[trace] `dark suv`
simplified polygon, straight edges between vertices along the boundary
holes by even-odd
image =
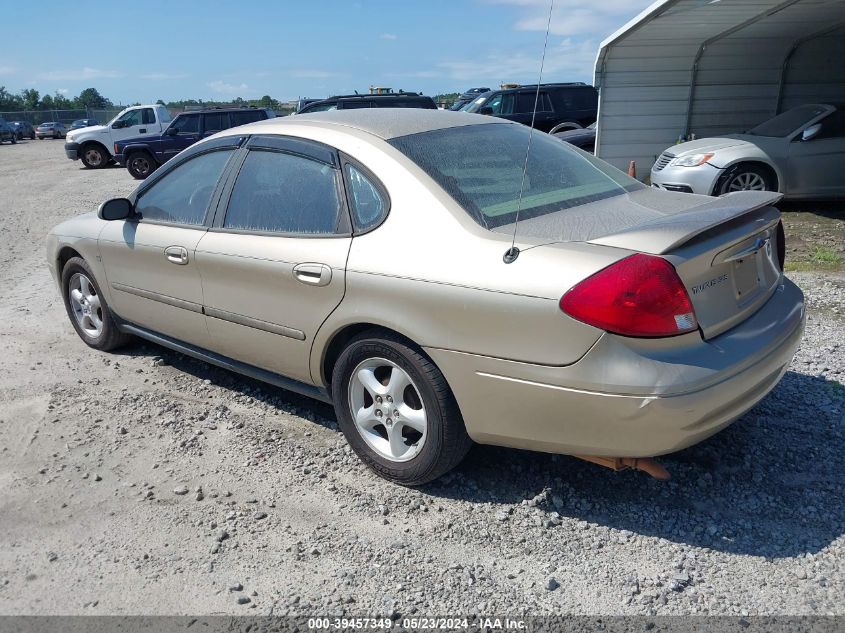
[[[597,120],[598,93],[594,87],[580,82],[568,83],[541,84],[537,101],[537,109],[534,128],[552,133],[566,129],[575,129],[588,126]],[[490,115],[530,125],[537,92],[537,84],[508,89],[491,91],[479,96],[467,106],[462,109],[467,112]]]
[[[180,113],[160,136],[129,138],[114,143],[114,157],[117,163],[126,167],[131,175],[137,179],[144,179],[179,152],[200,140],[217,132],[249,123],[276,117],[272,110],[260,108],[214,108]]]
[[[27,121],[12,121],[8,124],[16,133],[18,140],[22,140],[26,136],[33,140],[36,138],[35,128]]]
[[[302,114],[333,110],[369,108],[375,107],[384,108],[403,108],[438,109],[432,98],[414,93],[391,93],[389,94],[339,95],[309,104],[300,109],[296,114]]]

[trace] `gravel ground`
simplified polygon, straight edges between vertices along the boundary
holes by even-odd
[[[458,471],[418,491],[399,488],[371,475],[347,448],[329,407],[203,364],[151,345],[138,344],[113,355],[91,351],[75,336],[43,261],[44,234],[53,224],[135,187],[124,169],[88,171],[63,157],[62,142],[35,141],[0,147],[0,309],[0,610],[2,614],[458,614],[845,614],[845,327],[845,278],[838,273],[794,273],[808,297],[811,314],[804,343],[785,378],[769,397],[733,426],[705,443],[663,459],[674,479],[663,484],[638,473],[615,473],[568,457],[476,446]]]

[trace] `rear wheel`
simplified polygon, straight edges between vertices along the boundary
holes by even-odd
[[[80,159],[85,167],[91,169],[96,169],[104,167],[107,162],[107,155],[105,149],[96,144],[88,144],[82,148]]]
[[[718,182],[716,189],[716,195],[722,195],[738,191],[775,191],[777,187],[775,180],[769,170],[758,165],[748,164],[739,164],[728,169]]]
[[[12,134],[10,140],[11,144],[17,144],[17,136],[16,134]]]
[[[338,359],[332,375],[332,395],[338,421],[350,445],[362,461],[382,477],[402,485],[417,486],[433,480],[455,467],[464,457],[472,443],[466,432],[456,401],[442,373],[421,351],[399,337],[372,331],[354,338]]]
[[[62,289],[66,310],[74,328],[85,343],[91,347],[103,351],[109,351],[125,344],[132,338],[118,329],[106,300],[103,296],[90,268],[85,260],[77,256],[67,261],[62,274]]]
[[[142,180],[149,176],[156,168],[156,164],[153,157],[148,152],[142,151],[131,153],[126,161],[127,169],[132,176],[137,179]]]

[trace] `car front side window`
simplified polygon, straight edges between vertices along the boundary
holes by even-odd
[[[210,200],[233,150],[229,149],[211,152],[197,156],[179,165],[156,182],[148,189],[142,192],[135,205],[137,219],[194,226],[203,225]]]
[[[342,211],[338,189],[338,171],[325,163],[301,156],[275,151],[251,150],[241,168],[230,199],[223,226],[228,229],[289,234],[318,235],[329,235],[337,233]]]
[[[199,133],[199,115],[184,115],[179,117],[173,122],[172,127],[177,131],[176,133],[180,135],[194,135]]]
[[[130,127],[140,125],[142,121],[142,114],[141,110],[135,110],[125,114],[117,120],[123,124],[123,127]]]

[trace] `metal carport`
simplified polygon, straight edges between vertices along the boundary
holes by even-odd
[[[803,103],[845,101],[845,0],[659,0],[603,42],[598,53],[595,70],[595,84],[600,93],[596,154],[619,168],[626,168],[630,160],[636,160],[640,178],[645,176],[662,150],[693,133],[697,138],[746,130],[779,112]]]

